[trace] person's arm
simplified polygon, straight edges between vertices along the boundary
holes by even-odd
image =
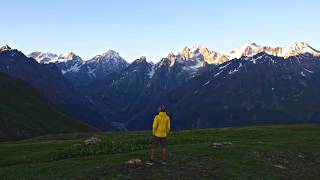
[[[170,118],[171,117],[167,116],[168,121],[167,122],[167,129],[166,127],[167,130],[167,134],[169,134],[170,130]]]
[[[157,129],[158,125],[157,119],[157,116],[155,116],[152,127],[152,133],[154,136]]]

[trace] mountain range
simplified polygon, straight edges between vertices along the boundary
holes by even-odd
[[[45,64],[39,64],[35,59],[27,57],[21,52],[15,49],[11,49],[8,45],[4,47],[0,48],[0,72],[27,82],[33,87],[38,90],[41,94],[47,98],[57,106],[64,110],[68,114],[73,117],[74,117],[101,129],[110,130],[108,122],[104,121],[102,117],[98,114],[96,112],[93,104],[90,102],[83,96],[80,93],[72,83],[62,74],[60,69],[53,63]]]
[[[108,75],[109,74],[116,71],[120,71],[127,67],[129,63],[122,58],[118,53],[112,50],[109,50],[104,53],[100,55],[97,55],[91,59],[86,61],[83,60],[78,56],[71,52],[64,54],[59,55],[51,53],[47,53],[35,52],[29,54],[28,57],[31,57],[41,64],[48,64],[53,63],[57,65],[61,71],[64,76],[71,81],[72,81],[75,86],[83,86],[88,84],[91,80]]]
[[[320,90],[319,78],[320,68],[320,52],[304,42],[299,42],[286,47],[279,47],[261,46],[254,43],[248,43],[241,47],[226,53],[216,52],[202,46],[190,48],[186,47],[175,53],[171,52],[157,63],[150,62],[143,56],[129,63],[115,51],[109,50],[88,60],[85,60],[71,52],[60,55],[49,53],[33,52],[26,56],[21,52],[6,46],[0,47],[0,72],[25,80],[69,115],[102,130],[138,130],[150,128],[151,123],[159,105],[164,103],[168,108],[168,112],[172,117],[173,129],[183,129],[230,126],[237,126],[253,124],[306,123],[318,123],[320,116],[317,106],[320,102],[320,97],[316,92]]]

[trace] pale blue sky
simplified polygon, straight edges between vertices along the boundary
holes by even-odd
[[[61,53],[72,51],[79,55],[84,59],[88,59],[109,49],[113,49],[117,51],[129,62],[143,55],[147,56],[147,59],[156,62],[162,57],[166,56],[171,51],[181,50],[185,46],[194,46],[203,45],[215,51],[226,52],[238,47],[248,42],[255,42],[262,45],[285,46],[297,41],[305,41],[315,48],[320,50],[320,1],[314,0],[216,0],[119,0],[0,0],[0,44],[7,44],[24,52],[28,53],[36,50],[46,52]]]

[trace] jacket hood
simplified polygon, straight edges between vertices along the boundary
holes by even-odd
[[[166,112],[159,112],[159,115],[162,116],[166,116]]]

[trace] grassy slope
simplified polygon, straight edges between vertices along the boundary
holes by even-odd
[[[150,139],[149,132],[80,134],[72,134],[43,137],[24,141],[0,143],[0,177],[11,179],[19,178],[48,179],[91,179],[200,179],[211,179],[215,177],[219,179],[317,179],[320,175],[320,126],[314,125],[302,125],[298,126],[273,126],[195,130],[172,133],[168,139],[168,166],[157,165],[150,167],[145,165],[135,168],[123,163],[128,160],[134,158],[139,158],[144,161],[148,159],[149,153],[148,143]],[[100,137],[104,140],[98,145],[88,148],[84,146],[78,147],[72,147],[73,144],[80,143],[86,138],[93,135]],[[232,142],[233,145],[219,149],[210,148],[210,142],[223,142],[226,141]],[[280,164],[284,169],[274,167]]]
[[[37,93],[27,84],[21,81],[2,74],[0,74],[0,139],[11,139],[28,137],[52,133],[72,132],[94,130],[81,123],[74,120],[57,110],[52,104]]]

